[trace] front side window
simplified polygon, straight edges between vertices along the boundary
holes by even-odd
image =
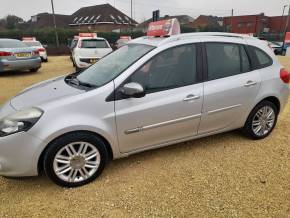
[[[129,80],[129,82],[136,82],[142,85],[147,93],[150,93],[164,90],[186,86],[191,85],[197,82],[197,68],[196,45],[185,45],[169,49],[160,53],[153,58],[133,74]]]
[[[115,78],[119,75],[125,70],[146,54],[155,48],[155,47],[147,45],[137,44],[129,44],[124,46],[112,53],[99,60],[98,62],[87,69],[78,75],[77,78],[80,82],[91,84],[98,87],[102,86]]]
[[[250,71],[250,63],[246,52],[243,46],[238,44],[224,43],[206,43],[206,49],[208,64],[208,79],[213,80],[223,78],[240,74],[246,72]]]

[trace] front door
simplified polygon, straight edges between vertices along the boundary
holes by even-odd
[[[146,92],[146,96],[142,98],[116,99],[115,104],[117,131],[121,153],[135,152],[134,151],[145,149],[165,143],[193,136],[197,134],[198,128],[200,121],[203,99],[203,84],[199,82],[197,68],[197,47],[193,44],[175,47],[165,50],[157,55],[145,64],[130,77],[127,82],[135,82],[141,84]]]

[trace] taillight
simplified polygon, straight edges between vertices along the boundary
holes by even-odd
[[[37,50],[40,52],[45,52],[45,48],[41,48]]]
[[[36,50],[32,52],[34,56],[35,55],[39,55],[39,50]]]
[[[290,76],[289,72],[285,69],[284,68],[280,70],[280,77],[283,82],[287,84],[290,82]]]
[[[0,51],[0,57],[5,57],[14,55],[10,52],[8,52],[2,51],[4,52]]]

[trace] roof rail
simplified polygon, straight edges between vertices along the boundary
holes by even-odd
[[[187,33],[176,35],[169,37],[160,43],[160,45],[166,44],[170,42],[179,40],[191,38],[198,37],[207,36],[218,37],[229,37],[238,38],[242,39],[253,38],[253,37],[246,35],[233,33],[219,32],[197,32],[195,33]]]

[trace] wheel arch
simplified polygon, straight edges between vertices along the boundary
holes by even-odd
[[[77,133],[86,133],[99,137],[104,143],[106,147],[107,153],[108,151],[109,160],[112,160],[114,157],[112,147],[108,140],[103,136],[95,132],[87,130],[76,130],[78,131],[73,131],[67,132],[59,136],[58,136],[49,142],[45,147],[41,153],[38,159],[37,166],[38,173],[39,175],[42,171],[43,173],[44,165],[43,167],[44,161],[44,157],[47,150],[52,143],[60,138],[70,134]]]

